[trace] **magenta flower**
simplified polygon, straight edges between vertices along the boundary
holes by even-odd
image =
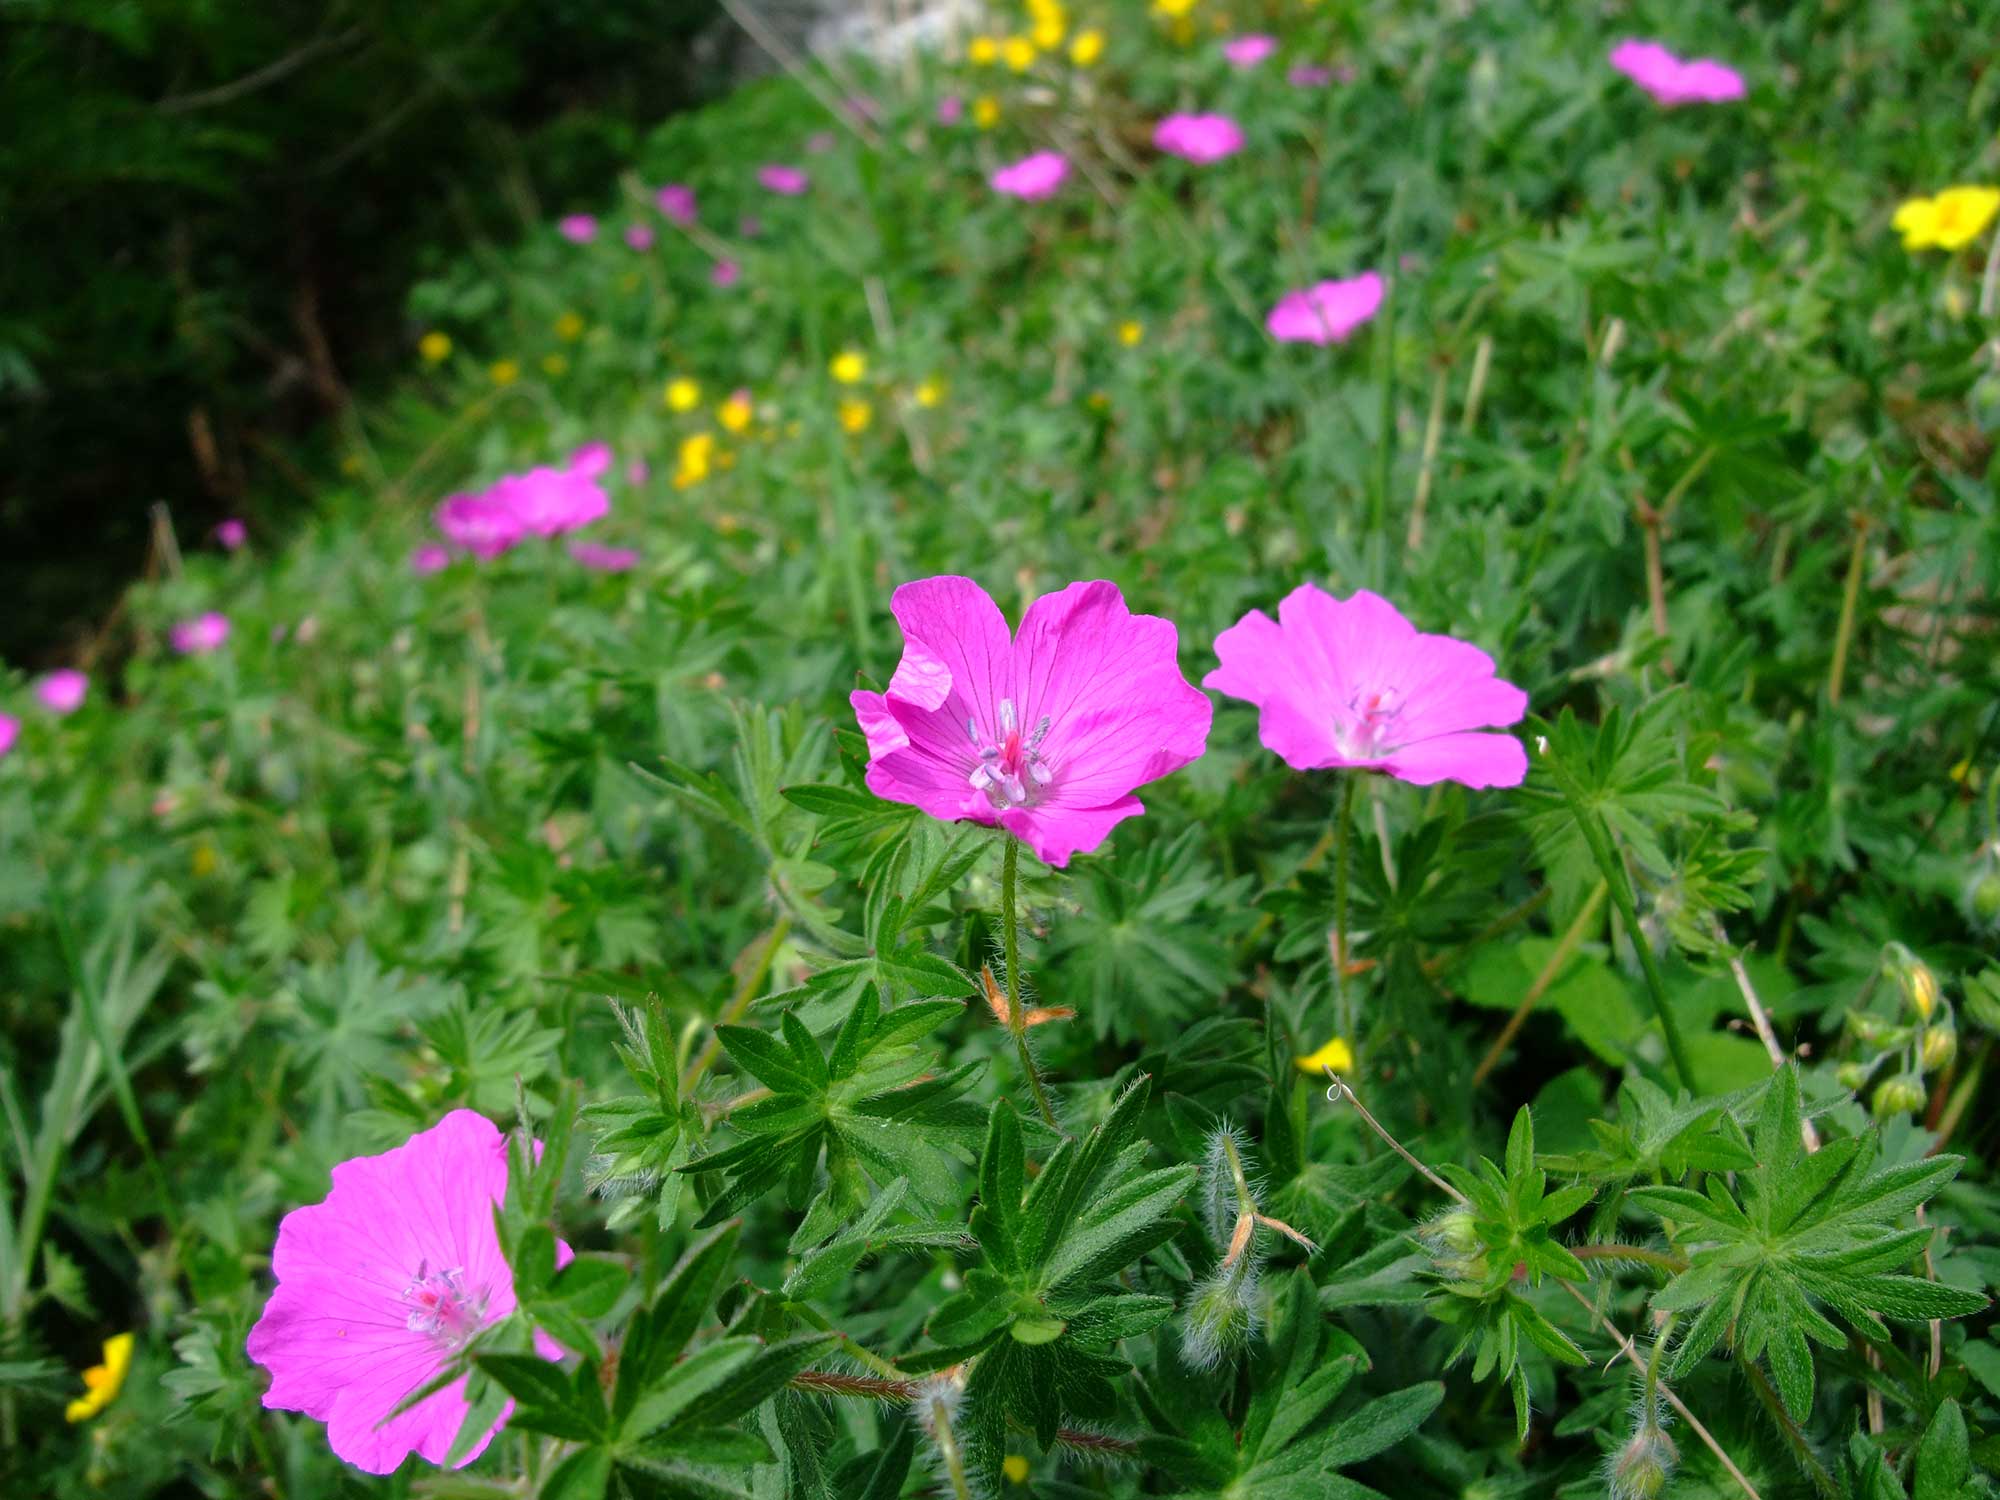
[[[66,715],[81,707],[87,697],[88,679],[84,673],[71,669],[59,669],[43,676],[34,683],[35,696],[44,708],[57,715]]]
[[[519,475],[505,476],[487,491],[488,499],[510,510],[524,534],[550,537],[576,530],[602,518],[609,510],[609,498],[594,476],[602,470],[586,472],[573,468],[559,469],[543,466]]]
[[[970,578],[942,576],[904,584],[893,595],[892,610],[905,635],[905,651],[885,693],[857,691],[849,698],[869,744],[868,786],[880,797],[918,807],[934,817],[1002,826],[1055,868],[1098,847],[1116,823],[1145,810],[1132,791],[1191,763],[1204,752],[1213,706],[1183,676],[1176,660],[1177,630],[1168,619],[1130,613],[1117,587],[1105,581],[1079,582],[1034,601],[1013,638],[996,603]]]
[[[797,167],[773,164],[761,167],[756,177],[761,186],[773,193],[785,196],[800,196],[809,190],[810,180],[806,172]]]
[[[439,504],[434,513],[435,524],[450,543],[482,559],[497,557],[519,543],[526,534],[525,523],[507,497],[488,491],[452,495]]]
[[[1226,116],[1209,114],[1175,114],[1162,119],[1156,127],[1152,140],[1156,149],[1198,164],[1209,164],[1235,154],[1244,144],[1243,132],[1236,122]]]
[[[1380,308],[1385,290],[1381,277],[1372,270],[1352,279],[1323,281],[1310,288],[1292,291],[1278,301],[1266,318],[1267,331],[1280,342],[1307,342],[1321,345],[1342,342],[1358,327],[1370,320]]]
[[[225,519],[216,525],[213,534],[218,544],[226,551],[234,552],[243,547],[247,541],[247,525],[242,519],[233,517]]]
[[[568,240],[578,244],[588,243],[596,238],[597,222],[593,216],[585,214],[572,214],[559,219],[557,226],[559,233]]]
[[[452,554],[446,546],[436,543],[426,543],[417,547],[411,556],[410,565],[412,572],[419,576],[430,576],[445,569],[452,562]]]
[[[710,281],[715,287],[725,289],[733,287],[741,280],[742,268],[737,260],[724,258],[715,262],[711,268]]]
[[[1229,40],[1223,47],[1223,55],[1232,66],[1242,70],[1258,65],[1274,53],[1278,45],[1275,38],[1264,34],[1249,34]]]
[[[197,655],[210,653],[221,647],[227,641],[231,628],[230,621],[222,614],[210,610],[195,618],[177,623],[170,630],[170,643],[175,651],[183,655]]]
[[[1471,787],[1515,786],[1527,775],[1526,752],[1513,735],[1476,732],[1517,723],[1526,712],[1527,695],[1496,676],[1494,660],[1478,648],[1453,637],[1419,633],[1389,602],[1364,589],[1343,602],[1308,582],[1282,600],[1277,621],[1254,609],[1216,638],[1219,666],[1204,679],[1204,686],[1258,706],[1261,744],[1297,769],[1351,768],[1380,771],[1420,786],[1450,779]]]
[[[677,225],[686,226],[694,222],[697,215],[697,204],[694,192],[690,187],[680,184],[667,184],[659,189],[655,196],[656,206],[663,215]]]
[[[21,727],[20,720],[12,715],[0,713],[0,758],[4,758],[12,749],[18,738]]]
[[[1325,87],[1333,81],[1334,74],[1332,69],[1324,66],[1305,64],[1298,64],[1287,71],[1287,80],[1292,86],[1300,88],[1312,88]]]
[[[648,224],[636,222],[627,226],[622,234],[625,244],[634,251],[643,252],[650,250],[653,246],[656,238],[654,229]]]
[[[939,124],[949,126],[960,123],[964,114],[964,104],[962,98],[954,93],[940,98],[936,107],[936,119]]]
[[[246,1342],[249,1357],[272,1373],[262,1404],[268,1409],[298,1411],[326,1424],[329,1443],[340,1458],[369,1474],[389,1474],[413,1451],[433,1464],[443,1464],[468,1410],[463,1378],[398,1415],[389,1415],[403,1399],[433,1377],[473,1334],[513,1313],[516,1303],[511,1274],[498,1244],[492,1209],[505,1195],[508,1167],[505,1138],[490,1120],[461,1108],[387,1153],[348,1160],[332,1168],[332,1189],[321,1203],[294,1209],[281,1220],[272,1262],[278,1283]],[[492,1438],[488,1432],[460,1462],[470,1463]],[[552,1359],[560,1351],[538,1338],[539,1351]],[[511,1412],[510,1402],[492,1430],[498,1432]],[[573,1257],[559,1241],[558,1264]]]
[[[1715,103],[1741,99],[1747,90],[1741,74],[1717,60],[1705,58],[1684,61],[1656,42],[1627,39],[1614,48],[1608,57],[1612,66],[1632,79],[1659,104],[1670,107],[1688,103]]]
[[[615,573],[627,572],[637,566],[641,556],[636,550],[611,546],[586,540],[579,540],[569,544],[568,550],[572,558],[584,567],[596,571]]]
[[[609,445],[601,441],[595,441],[581,446],[570,455],[565,466],[568,473],[588,479],[596,478],[609,471],[613,463],[613,453]]]
[[[649,467],[644,459],[635,457],[627,463],[624,474],[627,485],[636,486],[644,485],[649,475]]]
[[[1033,154],[994,172],[989,180],[993,190],[1004,195],[1030,201],[1043,200],[1053,195],[1067,178],[1068,164],[1064,156],[1057,152],[1046,151]]]

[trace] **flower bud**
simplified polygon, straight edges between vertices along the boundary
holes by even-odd
[[[1924,1069],[1928,1072],[1936,1072],[1948,1067],[1957,1056],[1957,1034],[1955,1028],[1947,1024],[1929,1027],[1924,1031],[1921,1044],[1921,1058]]]
[[[1255,1327],[1255,1265],[1247,1256],[1228,1269],[1220,1269],[1195,1287],[1185,1304],[1181,1350],[1184,1361],[1195,1369],[1214,1369],[1247,1343]]]
[[[1927,1098],[1921,1077],[1915,1074],[1905,1073],[1891,1077],[1878,1086],[1871,1101],[1871,1111],[1878,1120],[1885,1120],[1895,1116],[1913,1113],[1922,1108]]]
[[[1488,1271],[1486,1245],[1479,1234],[1473,1215],[1466,1210],[1456,1208],[1446,1211],[1429,1221],[1420,1232],[1420,1238],[1432,1255],[1435,1268],[1440,1275],[1456,1280],[1482,1280]]]
[[[1924,962],[1899,943],[1890,943],[1883,949],[1883,965],[1885,970],[1897,983],[1906,1003],[1919,1019],[1928,1019],[1936,1005],[1939,993],[1936,977]]]
[[[1654,1500],[1663,1493],[1677,1463],[1677,1448],[1658,1425],[1649,1420],[1641,1424],[1622,1448],[1609,1459],[1606,1478],[1612,1500]]]
[[[1871,1070],[1865,1063],[1850,1061],[1839,1065],[1836,1071],[1836,1077],[1841,1086],[1851,1092],[1858,1092],[1867,1082]]]
[[[2000,926],[2000,872],[1988,866],[1968,884],[1964,895],[1963,906],[1968,920],[1984,931],[1991,932]]]
[[[1846,1016],[1846,1028],[1862,1042],[1876,1048],[1885,1050],[1906,1045],[1912,1033],[1910,1029],[1864,1012],[1849,1012]]]

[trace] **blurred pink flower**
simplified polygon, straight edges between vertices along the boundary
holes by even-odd
[[[817,131],[808,137],[805,144],[806,150],[811,154],[823,154],[833,149],[837,143],[837,138],[832,131]]]
[[[954,93],[940,98],[936,107],[936,120],[942,125],[956,125],[962,121],[964,114],[964,104],[962,98]]]
[[[6,713],[0,713],[0,757],[4,757],[11,751],[19,736],[21,725],[19,719]]]
[[[429,576],[445,569],[452,560],[452,554],[445,545],[437,543],[425,543],[416,548],[411,556],[410,565],[413,572],[419,576]]]
[[[1275,38],[1264,34],[1249,34],[1226,41],[1223,47],[1223,55],[1230,64],[1240,69],[1246,69],[1258,65],[1274,53],[1278,45]]]
[[[613,463],[613,454],[609,445],[601,441],[596,441],[581,446],[570,455],[565,466],[569,473],[585,478],[596,478],[608,472]]]
[[[741,264],[733,259],[722,259],[715,262],[711,268],[710,279],[714,286],[725,289],[735,286],[741,278]]]
[[[597,221],[593,216],[585,214],[575,214],[564,217],[558,221],[558,230],[566,239],[579,244],[588,243],[595,238],[597,231]]]
[[[1046,199],[1055,193],[1066,178],[1069,168],[1065,157],[1058,152],[1044,151],[1033,154],[994,172],[989,180],[993,190],[1001,194],[1031,201]]]
[[[640,554],[635,550],[580,539],[569,544],[568,550],[572,558],[585,567],[597,571],[621,573],[636,567],[640,560]]]
[[[694,222],[697,215],[696,193],[689,187],[681,184],[667,184],[658,189],[655,198],[656,206],[662,214],[675,224],[685,226]]]
[[[1236,122],[1226,116],[1210,114],[1174,114],[1160,120],[1151,138],[1156,149],[1198,164],[1212,163],[1237,153],[1244,144],[1243,132]]]
[[[1716,60],[1706,58],[1684,61],[1656,42],[1627,39],[1614,48],[1608,57],[1612,66],[1632,80],[1659,103],[1667,107],[1696,102],[1716,103],[1740,99],[1746,94],[1745,81],[1740,73]]]
[[[656,237],[654,229],[648,224],[636,222],[627,226],[623,233],[624,243],[635,251],[644,252],[652,249]]]
[[[761,186],[773,193],[785,196],[796,196],[804,194],[810,186],[810,180],[807,173],[797,167],[773,164],[764,166],[758,170],[757,179]]]
[[[175,651],[183,655],[198,655],[213,652],[225,643],[231,631],[230,621],[222,614],[210,611],[195,618],[177,623],[170,629],[170,643]]]
[[[885,694],[857,690],[850,699],[869,746],[868,786],[880,797],[918,807],[936,818],[1001,826],[1053,867],[1098,848],[1116,823],[1145,809],[1132,791],[1192,763],[1205,749],[1213,706],[1179,671],[1176,627],[1164,618],[1130,614],[1117,586],[1105,581],[1077,582],[1031,603],[1015,636],[985,590],[968,578],[945,576],[904,584],[893,594],[892,610],[905,635],[905,651]]]
[[[525,534],[551,537],[575,530],[601,519],[609,511],[609,498],[594,476],[602,470],[585,471],[540,466],[519,475],[504,476],[487,492],[488,498],[510,509]]]
[[[1300,64],[1292,67],[1287,74],[1287,81],[1295,87],[1304,88],[1324,87],[1332,82],[1334,75],[1332,69],[1324,66],[1305,64]]]
[[[87,696],[89,683],[85,673],[71,669],[59,669],[41,677],[34,683],[34,694],[43,707],[55,714],[66,715],[81,707]]]
[[[334,1165],[331,1190],[322,1202],[292,1210],[281,1221],[271,1263],[278,1282],[246,1344],[246,1353],[273,1377],[261,1401],[267,1409],[297,1411],[325,1423],[334,1454],[367,1473],[389,1474],[413,1451],[433,1464],[443,1464],[469,1410],[464,1377],[393,1416],[399,1402],[432,1379],[477,1332],[512,1315],[516,1302],[511,1272],[498,1244],[493,1211],[505,1194],[509,1171],[505,1138],[485,1117],[461,1108],[388,1152]],[[489,1432],[459,1462],[474,1460],[512,1414],[509,1402]],[[546,1358],[558,1358],[557,1347],[539,1335],[536,1349]],[[559,1240],[558,1266],[574,1258]]]
[[[1335,343],[1344,341],[1353,330],[1374,317],[1384,297],[1384,284],[1378,273],[1370,271],[1352,279],[1323,281],[1310,288],[1291,292],[1282,297],[1267,316],[1266,328],[1275,339],[1284,342]]]
[[[234,552],[243,547],[247,540],[247,526],[243,519],[232,517],[219,522],[214,529],[214,535],[217,542],[224,550]]]
[[[624,472],[625,481],[632,486],[639,486],[645,483],[649,475],[649,468],[644,458],[635,458],[628,462]]]
[[[526,533],[526,526],[506,497],[489,490],[450,496],[439,504],[434,513],[435,523],[450,543],[482,559],[497,557],[518,543]]]
[[[1483,650],[1452,637],[1419,633],[1386,599],[1362,590],[1343,602],[1308,582],[1281,601],[1277,621],[1254,609],[1215,639],[1218,664],[1202,685],[1258,707],[1261,744],[1296,769],[1346,768],[1376,770],[1421,786],[1448,779],[1472,787],[1517,786],[1527,774],[1526,752],[1514,735],[1478,732],[1519,722],[1527,710],[1527,694],[1496,676],[1495,663]]]

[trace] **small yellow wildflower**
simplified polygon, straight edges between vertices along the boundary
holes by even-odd
[[[134,1336],[130,1333],[123,1333],[103,1341],[103,1363],[85,1370],[82,1376],[87,1393],[67,1403],[66,1418],[71,1423],[81,1422],[97,1415],[117,1397],[129,1371],[133,1356]]]
[[[975,99],[972,106],[972,117],[976,126],[983,130],[990,130],[999,122],[1001,112],[998,100],[988,94]]]
[[[838,412],[840,424],[848,434],[858,434],[866,431],[872,421],[873,412],[872,405],[865,400],[850,399],[841,401]]]
[[[553,325],[554,331],[558,338],[566,342],[572,342],[580,338],[585,328],[584,319],[574,311],[569,311],[560,315]]]
[[[917,406],[927,409],[936,407],[941,402],[943,395],[943,388],[940,382],[934,379],[927,379],[919,384],[912,393]]]
[[[1171,18],[1180,18],[1188,16],[1196,4],[1196,0],[1154,0],[1154,9],[1160,15]]]
[[[665,389],[664,402],[672,411],[685,413],[692,410],[700,404],[701,388],[695,380],[685,377],[679,377],[670,382]]]
[[[1037,56],[1037,48],[1035,42],[1027,36],[1016,35],[1009,38],[1002,44],[1001,55],[1006,66],[1015,73],[1024,73],[1032,66]]]
[[[865,356],[856,351],[847,350],[840,353],[831,361],[829,369],[833,379],[842,384],[856,384],[865,377],[867,367]]]
[[[1030,1468],[1028,1461],[1023,1455],[1011,1454],[1003,1459],[1003,1474],[1008,1481],[1017,1485],[1025,1483],[1028,1477]]]
[[[190,854],[190,872],[197,879],[204,879],[214,874],[219,865],[219,857],[213,844],[204,839],[193,847]]]
[[[1141,343],[1144,337],[1144,327],[1139,321],[1128,320],[1121,323],[1117,330],[1117,336],[1121,344],[1131,348]]]
[[[1100,60],[1105,46],[1103,33],[1095,29],[1088,29],[1077,34],[1070,45],[1069,56],[1074,65],[1085,68],[1093,66]]]
[[[1963,248],[1979,236],[2000,212],[2000,187],[1960,185],[1945,189],[1934,198],[1912,198],[1897,208],[1892,225],[1903,237],[1904,248],[1910,252],[1937,247],[1951,252]]]
[[[673,481],[676,488],[686,488],[706,478],[711,470],[715,440],[711,434],[704,432],[691,435],[680,443],[677,459],[677,468]]]
[[[733,434],[740,434],[748,428],[755,414],[752,404],[745,394],[739,392],[733,394],[719,406],[716,419],[724,429]]]
[[[1317,1076],[1330,1069],[1336,1076],[1352,1072],[1355,1065],[1354,1056],[1346,1040],[1336,1036],[1310,1055],[1295,1057],[1295,1065],[1300,1071]]]
[[[1035,46],[1043,51],[1053,52],[1061,46],[1067,31],[1067,18],[1060,4],[1049,4],[1036,9],[1030,35]]]
[[[433,330],[423,335],[418,344],[419,354],[427,364],[437,364],[449,357],[452,349],[452,342],[449,336],[441,331]]]
[[[968,62],[976,66],[989,66],[998,60],[999,52],[999,44],[995,38],[983,35],[974,37],[968,42],[966,56]]]
[[[552,353],[543,357],[540,363],[542,371],[551,378],[559,377],[567,372],[569,365],[567,358],[559,353]]]
[[[520,375],[520,366],[515,360],[503,359],[492,364],[489,368],[489,377],[494,385],[502,387],[510,386],[518,380]]]

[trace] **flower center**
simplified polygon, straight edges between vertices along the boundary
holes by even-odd
[[[1335,739],[1345,757],[1354,760],[1378,759],[1397,744],[1395,736],[1403,706],[1399,695],[1392,687],[1371,691],[1358,691],[1349,701],[1346,712],[1335,725]]]
[[[1050,729],[1050,718],[1043,715],[1030,736],[1022,737],[1015,704],[1011,699],[1002,699],[998,706],[998,733],[991,741],[982,736],[976,718],[968,717],[966,730],[978,757],[968,777],[969,785],[985,793],[994,808],[1002,810],[1024,806],[1053,779],[1053,770],[1039,750]]]
[[[410,1331],[429,1335],[441,1348],[457,1348],[483,1324],[487,1300],[483,1289],[470,1289],[465,1287],[461,1267],[432,1271],[421,1261],[416,1273],[403,1289],[402,1298],[409,1308],[405,1324]]]

